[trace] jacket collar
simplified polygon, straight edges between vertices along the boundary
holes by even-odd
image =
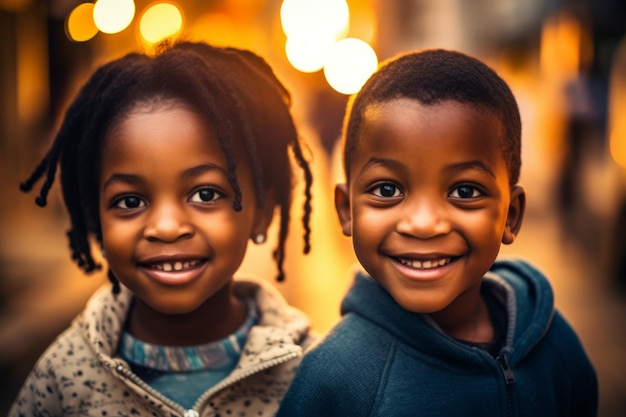
[[[237,369],[258,364],[262,362],[296,352],[301,355],[302,349],[299,345],[308,334],[310,323],[305,314],[290,306],[276,289],[262,280],[249,276],[235,280],[234,291],[241,298],[254,298],[259,312],[259,322],[251,329]],[[120,337],[126,320],[133,296],[130,290],[121,285],[121,293],[114,297],[109,286],[105,285],[96,292],[89,301],[84,311],[77,319],[85,337],[98,355],[107,361],[115,357]]]

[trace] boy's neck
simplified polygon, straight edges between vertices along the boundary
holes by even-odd
[[[430,314],[431,318],[435,321],[445,334],[453,338],[473,343],[489,343],[493,341],[494,335],[494,328],[492,323],[487,305],[483,297],[479,295],[475,303],[459,305],[458,300],[443,311]]]
[[[137,339],[147,343],[168,346],[195,346],[219,340],[235,332],[247,317],[247,309],[245,303],[234,296],[228,287],[225,291],[220,291],[194,311],[186,314],[164,314],[153,309],[141,300],[136,297],[126,324],[126,330]]]

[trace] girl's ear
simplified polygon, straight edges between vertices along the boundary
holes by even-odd
[[[509,206],[505,228],[502,238],[502,243],[507,245],[513,243],[521,227],[524,214],[526,201],[524,189],[520,186],[514,186],[511,190],[511,198]]]
[[[266,190],[264,197],[264,206],[261,208],[257,207],[252,232],[251,239],[258,244],[264,243],[267,234],[267,230],[272,222],[274,215],[276,202],[273,190]]]
[[[343,233],[346,236],[352,236],[352,225],[350,204],[348,188],[345,183],[341,183],[336,185],[335,190],[335,206]]]

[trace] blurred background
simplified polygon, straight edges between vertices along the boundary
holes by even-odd
[[[326,332],[339,318],[339,304],[351,281],[349,272],[355,262],[349,240],[341,235],[332,204],[333,186],[343,177],[337,147],[348,94],[356,92],[378,63],[400,52],[421,48],[440,47],[460,50],[486,61],[509,83],[518,101],[523,120],[523,165],[521,182],[528,194],[528,209],[518,241],[502,249],[502,255],[524,256],[546,272],[555,289],[556,304],[577,332],[598,372],[600,387],[600,417],[626,416],[626,2],[622,0],[347,0],[191,0],[159,1],[101,0],[84,4],[75,0],[0,0],[0,239],[0,415],[4,415],[35,360],[60,331],[66,328],[94,290],[107,280],[101,272],[85,277],[71,261],[65,234],[69,224],[57,187],[53,188],[47,209],[34,206],[34,194],[20,194],[18,184],[30,174],[51,140],[69,100],[95,67],[136,49],[150,51],[163,36],[247,48],[265,57],[293,94],[293,113],[304,140],[309,144],[315,177],[312,252],[302,256],[301,200],[295,201],[286,262],[287,281],[276,285],[290,303],[308,313],[317,332]],[[251,246],[241,271],[260,275],[272,283],[276,272],[269,255],[276,241],[275,235],[264,246]]]

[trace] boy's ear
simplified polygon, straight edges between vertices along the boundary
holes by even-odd
[[[520,186],[514,186],[511,190],[511,198],[504,232],[502,238],[502,244],[511,244],[515,239],[521,227],[522,222],[525,210],[526,201],[524,189]]]
[[[347,236],[352,236],[352,224],[350,204],[348,189],[346,183],[336,184],[335,191],[335,206],[341,227],[344,235]]]

